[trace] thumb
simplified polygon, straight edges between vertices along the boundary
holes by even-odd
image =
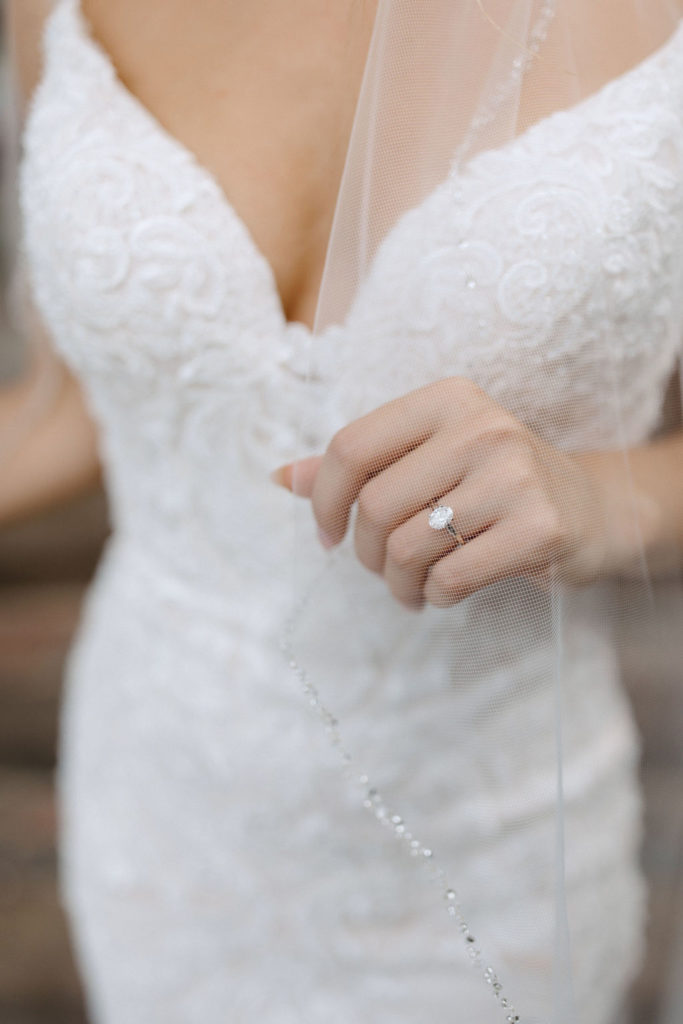
[[[312,493],[315,479],[323,457],[319,455],[309,457],[277,468],[270,474],[270,478],[277,484],[286,488],[298,496],[310,497]]]

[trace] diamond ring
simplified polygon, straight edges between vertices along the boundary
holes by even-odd
[[[461,534],[457,531],[452,522],[454,515],[453,508],[443,505],[432,506],[432,510],[429,515],[429,523],[430,527],[436,530],[441,530],[446,529],[454,538],[458,547],[463,546],[465,541]]]

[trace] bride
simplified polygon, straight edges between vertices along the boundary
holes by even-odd
[[[683,434],[657,435],[683,329],[683,32],[674,5],[572,3],[472,3],[419,5],[365,2],[129,0],[10,3],[12,41],[26,108],[19,173],[23,259],[32,299],[59,356],[65,383],[51,409],[28,430],[2,467],[0,521],[14,521],[105,479],[113,525],[69,656],[58,765],[60,879],[92,1020],[104,1024],[299,1024],[482,1024],[486,1021],[611,1024],[642,956],[645,924],[637,734],[621,684],[608,620],[610,587],[623,578],[668,572],[683,539]],[[293,599],[313,570],[324,573],[286,629],[286,653],[332,743],[291,685],[279,638]],[[342,790],[337,755],[352,738],[362,797]],[[6,421],[31,387],[23,380],[1,396]],[[421,881],[423,869],[443,889],[436,901]],[[366,189],[369,152],[380,172]]]

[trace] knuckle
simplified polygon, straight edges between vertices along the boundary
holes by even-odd
[[[539,549],[544,555],[551,555],[557,552],[562,546],[563,538],[562,520],[559,511],[545,500],[539,500],[528,516],[528,526],[531,530],[531,539],[533,546]]]
[[[457,414],[462,412],[463,406],[467,409],[472,409],[484,400],[489,402],[488,397],[476,383],[467,377],[459,376],[454,376],[446,379],[446,398],[449,404],[447,411]]]
[[[454,595],[450,594],[446,594],[440,591],[429,588],[425,591],[426,600],[433,606],[439,608],[447,608],[457,603],[458,598]]]
[[[528,452],[528,447],[525,443],[521,427],[516,421],[506,415],[497,414],[493,416],[487,414],[480,416],[473,415],[470,420],[470,446],[487,460],[501,464],[507,474],[511,464],[524,458]]]
[[[486,396],[484,392],[470,379],[462,376],[452,376],[437,380],[425,386],[424,395],[431,408],[437,411],[441,419],[445,421],[452,417],[460,418],[464,409],[472,409],[475,404]]]
[[[360,543],[357,530],[354,537],[354,550],[357,557],[361,564],[370,571],[379,575],[382,574],[383,567],[380,557],[365,545]]]
[[[537,514],[537,528],[545,546],[552,551],[559,549],[563,540],[562,520],[558,510],[554,506],[546,505]]]
[[[532,491],[537,485],[537,478],[536,469],[532,459],[527,451],[523,450],[517,452],[506,460],[503,470],[507,485],[516,494]]]
[[[395,594],[393,595],[400,604],[407,610],[413,612],[418,612],[423,608],[424,602],[421,598],[411,597],[401,594]]]
[[[322,494],[314,489],[311,499],[311,505],[314,516],[319,526],[329,532],[335,522],[336,516],[336,510],[332,500],[332,496],[328,493]]]
[[[479,386],[470,378],[459,375],[455,375],[446,379],[450,390],[461,396],[481,397],[485,394]]]
[[[330,456],[339,464],[343,467],[351,466],[356,462],[360,454],[362,441],[360,437],[354,429],[350,426],[346,426],[341,429],[332,437],[327,450]]]
[[[431,595],[438,599],[446,599],[452,595],[454,590],[454,582],[451,571],[445,564],[445,560],[440,560],[430,569],[428,584],[429,590]]]
[[[479,434],[480,440],[485,442],[493,448],[505,449],[507,457],[515,454],[520,455],[527,449],[523,442],[523,429],[519,423],[507,414],[499,413],[493,417],[489,417],[480,424]]]
[[[360,492],[358,499],[358,514],[364,521],[372,527],[380,527],[384,524],[387,514],[387,509],[386,494],[380,494],[378,489],[371,484],[367,484]]]
[[[391,581],[387,583],[389,591],[396,601],[402,604],[406,604],[406,596],[403,590],[399,587],[395,581]]]
[[[392,532],[388,538],[386,550],[388,561],[400,569],[409,568],[415,565],[418,561],[418,550],[414,542],[408,536],[406,532],[399,529]]]

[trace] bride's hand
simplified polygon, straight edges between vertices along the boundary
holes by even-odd
[[[310,499],[324,545],[338,544],[346,534],[351,506],[358,501],[354,540],[356,554],[365,567],[383,576],[395,598],[409,608],[418,609],[426,602],[444,608],[503,578],[525,576],[544,583],[557,577],[572,583],[588,582],[607,570],[615,552],[609,552],[605,523],[610,499],[580,457],[566,454],[545,443],[466,378],[446,378],[407,394],[350,423],[335,434],[324,454],[286,465],[273,473],[273,480]],[[466,542],[461,548],[449,531],[429,528],[428,516],[432,503],[453,508],[453,526]]]

